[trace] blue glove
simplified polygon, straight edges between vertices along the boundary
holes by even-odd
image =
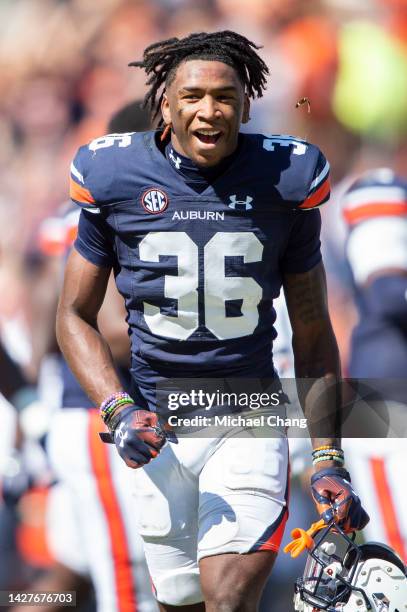
[[[313,498],[320,516],[324,519],[325,523],[329,523],[332,519],[347,533],[363,529],[370,520],[368,515],[362,506],[359,498],[353,489],[350,483],[350,476],[346,469],[338,467],[331,467],[319,471],[314,474],[311,479],[311,489]]]
[[[159,419],[157,414],[148,410],[138,409],[134,406],[129,406],[113,417],[112,423],[108,425],[112,428],[114,442],[119,454],[128,466],[132,468],[138,468],[148,463],[153,458],[157,457],[166,440],[165,434],[159,423]]]

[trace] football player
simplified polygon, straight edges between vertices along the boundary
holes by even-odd
[[[400,470],[407,460],[405,447],[407,390],[405,377],[407,370],[407,182],[387,167],[366,172],[353,183],[343,198],[343,213],[349,232],[346,248],[346,255],[353,274],[355,298],[359,314],[359,320],[352,334],[349,374],[353,379],[374,379],[372,383],[381,393],[388,411],[392,437],[377,439],[368,438],[356,441],[350,438],[346,440],[346,452],[351,464],[355,482],[372,512],[373,519],[367,530],[368,537],[385,541],[407,562],[407,540],[406,499],[403,487],[399,487]]]
[[[287,440],[283,437],[262,437],[228,435],[209,438],[169,437],[166,443],[156,412],[155,385],[170,378],[275,378],[272,355],[274,313],[272,303],[283,284],[292,326],[297,377],[317,379],[302,396],[306,413],[317,412],[326,422],[337,421],[340,399],[335,391],[327,401],[312,402],[312,395],[339,377],[339,358],[327,307],[325,278],[320,252],[320,205],[329,199],[329,164],[316,146],[291,137],[239,133],[240,125],[249,121],[250,100],[264,92],[268,70],[252,42],[233,32],[199,33],[159,42],[146,48],[142,61],[133,63],[146,71],[150,87],[145,100],[160,119],[158,131],[104,136],[79,149],[71,168],[71,198],[82,208],[78,236],[68,262],[57,320],[58,341],[71,367],[91,399],[101,406],[101,413],[122,458],[134,471],[136,495],[141,513],[138,522],[160,610],[256,610],[261,591],[277,554],[287,516],[288,466]],[[322,438],[315,436],[312,492],[324,520],[335,518],[348,531],[362,528],[368,519],[349,483],[338,435],[331,425]],[[102,303],[111,269],[126,303],[132,348],[132,374],[137,387],[132,398],[125,393],[114,369],[110,351],[97,326],[97,314]]]

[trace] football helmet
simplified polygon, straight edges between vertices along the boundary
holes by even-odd
[[[294,609],[299,612],[318,612],[322,611],[333,612],[407,612],[407,583],[406,566],[393,550],[384,544],[372,542],[360,545],[354,543],[354,534],[350,537],[337,525],[332,522],[314,538],[314,545],[308,552],[308,557],[303,577],[295,582]]]

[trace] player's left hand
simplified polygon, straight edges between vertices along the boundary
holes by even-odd
[[[368,515],[362,506],[359,498],[351,486],[351,482],[350,476],[346,469],[339,467],[331,467],[319,471],[314,474],[311,479],[311,487],[312,495],[318,512],[327,525],[332,519],[347,533],[363,529],[370,520]]]

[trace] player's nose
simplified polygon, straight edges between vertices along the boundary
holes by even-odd
[[[219,117],[220,115],[220,111],[218,107],[216,99],[209,95],[202,97],[197,113],[198,118],[202,120],[210,121]]]

